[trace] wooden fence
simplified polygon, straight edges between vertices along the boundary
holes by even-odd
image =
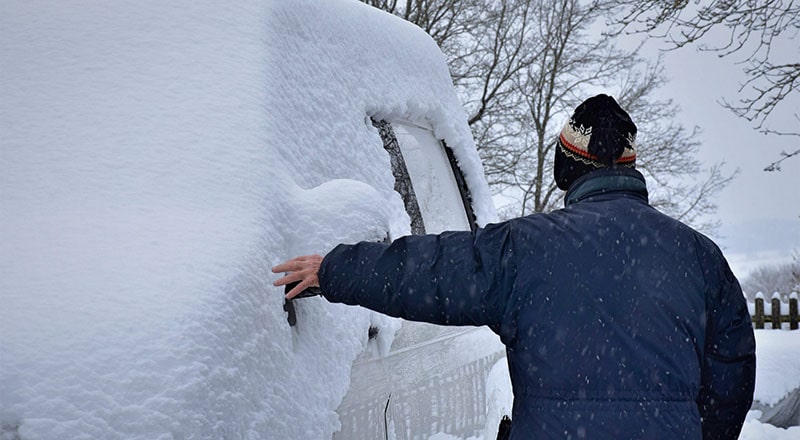
[[[798,316],[798,297],[797,293],[792,293],[787,304],[782,301],[779,293],[773,294],[770,302],[766,303],[765,302],[763,293],[757,293],[754,303],[749,303],[750,312],[752,321],[756,329],[765,329],[765,323],[771,323],[769,328],[776,329],[784,328],[783,324],[788,323],[789,330],[797,330],[799,321]]]

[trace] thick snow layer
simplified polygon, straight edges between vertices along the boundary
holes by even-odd
[[[490,372],[486,382],[487,408],[487,422],[483,432],[486,439],[493,439],[497,437],[499,427],[498,422],[505,416],[511,416],[513,405],[513,392],[509,374],[507,358],[503,357],[495,364]]]
[[[757,360],[755,400],[767,405],[774,405],[791,391],[800,387],[800,362],[796,359],[800,351],[800,332],[796,331],[771,330],[756,330],[756,356]]]
[[[800,388],[800,362],[797,362],[797,354],[800,350],[800,334],[796,331],[770,330],[756,330],[756,386],[754,396],[756,404],[774,405],[789,395],[791,391]],[[800,438],[800,426],[794,426],[784,429],[759,421],[763,411],[757,410],[751,410],[748,414],[740,436],[742,440],[792,440]]]
[[[800,365],[797,361],[797,354],[800,350],[800,335],[797,331],[775,330],[756,330],[756,389],[754,397],[756,404],[760,403],[772,406],[788,396],[794,390],[800,389]],[[740,438],[744,440],[787,440],[800,438],[800,426],[791,426],[785,429],[776,427],[759,421],[763,411],[753,410],[748,413]]]
[[[82,2],[62,6],[49,2],[0,0],[0,125],[2,156],[0,167],[0,335],[0,426],[24,439],[329,438],[339,425],[335,410],[346,390],[351,364],[367,342],[367,326],[387,320],[357,308],[332,305],[317,297],[297,301],[298,326],[287,326],[281,290],[272,287],[271,266],[299,253],[324,252],[339,242],[408,234],[409,225],[399,196],[394,193],[389,158],[368,118],[403,119],[429,126],[453,148],[471,187],[480,224],[495,218],[480,164],[442,56],[430,38],[413,26],[354,1],[192,1]]]
[[[305,1],[275,2],[270,17],[270,75],[276,88],[269,105],[279,111],[270,118],[269,143],[283,152],[295,169],[300,171],[310,186],[329,176],[322,169],[347,179],[389,181],[389,156],[371,147],[368,155],[355,145],[374,145],[376,133],[368,119],[409,122],[433,128],[434,134],[452,148],[470,186],[479,223],[485,223],[495,218],[493,206],[463,108],[455,95],[444,58],[434,42],[414,25],[355,1]],[[332,156],[308,154],[316,149],[330,149],[340,153]],[[369,160],[370,175],[352,164]],[[390,192],[392,188],[381,185],[381,189]]]
[[[765,423],[761,423],[758,419],[761,415],[761,411],[750,411],[747,416],[739,438],[741,440],[797,440],[800,436],[800,426],[792,426],[788,428],[781,428]]]

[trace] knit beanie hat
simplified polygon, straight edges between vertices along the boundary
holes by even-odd
[[[563,128],[559,136],[555,152],[554,176],[558,187],[566,191],[574,181],[583,175],[600,168],[621,166],[633,168],[636,160],[635,143],[637,129],[630,117],[611,96],[600,94],[586,100],[577,107],[572,117]]]

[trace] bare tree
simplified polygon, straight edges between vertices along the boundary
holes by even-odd
[[[764,169],[764,171],[781,171],[781,163],[785,160],[792,157],[796,156],[800,153],[800,149],[799,149],[791,153],[787,153],[784,151],[781,152],[781,158],[767,165]]]
[[[615,46],[613,37],[592,32],[592,25],[598,23],[610,10],[609,2],[602,0],[519,0],[469,1],[465,10],[450,0],[408,0],[402,5],[389,1],[366,1],[405,18],[436,16],[445,16],[450,20],[471,20],[469,24],[446,25],[443,18],[429,29],[430,21],[416,23],[433,35],[448,36],[437,40],[447,57],[457,89],[468,111],[470,124],[493,191],[517,202],[501,209],[501,215],[508,217],[552,210],[560,204],[561,194],[554,182],[552,168],[557,135],[575,107],[585,98],[601,90],[614,95],[637,123],[640,134],[638,166],[649,178],[653,203],[662,210],[707,232],[712,231],[716,224],[699,220],[716,209],[712,200],[714,193],[726,185],[732,176],[723,175],[720,164],[704,171],[694,156],[698,147],[694,134],[674,121],[678,108],[671,101],[654,99],[654,92],[664,83],[661,63],[649,65],[632,51],[622,51]],[[407,13],[422,8],[449,13]],[[440,31],[439,27],[460,30],[448,33]],[[699,176],[695,182],[686,179]]]
[[[760,292],[765,294],[769,298],[774,292],[778,292],[785,299],[793,292],[798,292],[800,289],[800,261],[789,262],[791,263],[769,265],[758,268],[745,278],[742,283],[742,287],[749,299],[753,299],[756,293]]]
[[[457,63],[458,57],[468,57],[472,52],[466,43],[481,25],[480,13],[482,0],[361,0],[362,2],[398,16],[417,25],[429,34],[444,51],[450,55],[454,55],[457,59],[450,59],[450,67]],[[459,71],[452,74],[456,79],[463,73]]]
[[[558,132],[572,111],[585,97],[588,87],[601,87],[635,64],[635,57],[617,50],[607,38],[591,39],[586,30],[598,16],[599,10],[596,3],[585,5],[577,0],[557,0],[537,3],[529,45],[538,49],[535,61],[526,66],[515,80],[515,91],[521,99],[514,116],[522,135],[506,143],[515,153],[514,169],[489,181],[502,189],[510,189],[509,194],[516,194],[519,200],[519,210],[514,214],[523,215],[532,212],[549,211],[558,205],[560,193],[557,189],[552,174],[552,160]],[[493,163],[495,150],[484,153],[485,162]]]
[[[361,0],[367,3],[415,23],[431,35],[446,55],[452,78],[468,114],[468,120],[482,157],[489,155],[494,158],[483,163],[490,181],[496,176],[504,175],[515,168],[520,153],[509,145],[525,131],[517,119],[517,109],[522,99],[514,83],[517,77],[535,60],[538,53],[534,39],[529,37],[532,26],[532,0],[409,0],[402,2],[395,0]]]
[[[639,127],[637,143],[641,146],[637,155],[637,168],[654,184],[650,185],[650,200],[652,205],[680,220],[706,232],[715,232],[721,223],[709,216],[716,211],[715,197],[737,174],[725,174],[723,163],[715,163],[705,170],[696,156],[700,146],[697,138],[700,130],[696,127],[690,130],[674,121],[679,110],[671,99],[660,100],[653,98],[653,94],[665,83],[661,60],[651,64],[638,61],[639,68],[631,69],[623,79],[618,95],[619,103],[632,114]]]
[[[624,29],[647,33],[666,38],[674,49],[697,43],[700,50],[711,51],[723,57],[735,54],[743,55],[743,69],[746,79],[737,91],[739,96],[735,101],[724,100],[723,105],[739,116],[753,123],[757,129],[765,133],[786,136],[800,136],[800,131],[794,128],[788,130],[778,130],[767,127],[767,119],[775,112],[792,112],[795,120],[800,122],[797,109],[784,105],[788,97],[797,93],[800,86],[800,62],[797,58],[797,43],[792,41],[800,30],[800,3],[796,1],[770,0],[686,0],[673,1],[644,0],[619,0],[616,4],[622,11],[622,16],[615,22],[620,25],[617,31]],[[727,38],[717,45],[707,44],[710,40],[709,36],[714,30],[727,31]],[[787,59],[781,51],[775,48],[784,44],[794,49],[793,54]],[[767,166],[767,171],[780,170]]]

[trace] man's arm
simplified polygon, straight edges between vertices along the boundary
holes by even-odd
[[[703,440],[716,439],[737,439],[743,425],[746,414],[752,403],[755,381],[755,341],[750,316],[739,284],[726,264],[723,284],[716,298],[709,304],[705,350],[700,394],[697,399],[702,420]]]
[[[339,245],[324,257],[316,275],[323,294],[329,301],[362,306],[386,314],[411,320],[450,325],[490,325],[495,329],[503,320],[509,294],[512,288],[515,268],[511,265],[512,249],[509,223],[501,223],[473,232],[448,232],[438,235],[410,236],[400,238],[389,244],[366,242],[350,245]],[[290,275],[276,282],[276,286],[285,279],[289,282],[310,278]],[[311,263],[306,261],[295,267],[308,272]],[[279,271],[288,269],[291,261],[272,270]],[[316,279],[306,286],[316,284]]]

